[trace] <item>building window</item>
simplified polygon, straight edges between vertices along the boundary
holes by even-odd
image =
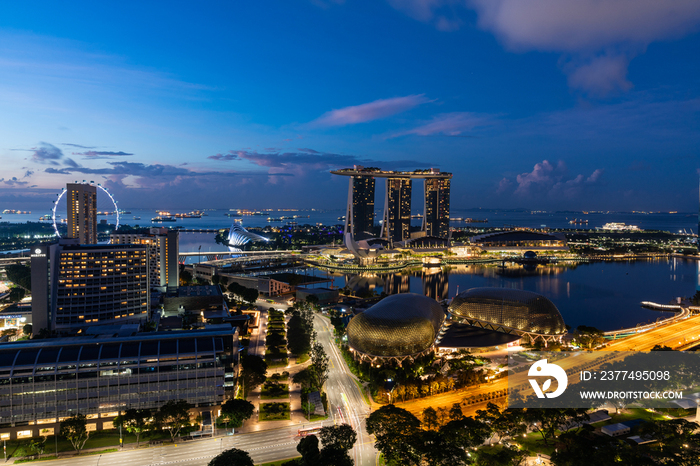
[[[17,438],[20,439],[26,438],[30,438],[34,435],[32,435],[32,430],[25,430],[21,431],[18,431],[17,434]]]

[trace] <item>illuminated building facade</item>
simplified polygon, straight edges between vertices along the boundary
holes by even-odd
[[[97,207],[97,190],[96,186],[82,183],[69,183],[67,186],[67,213],[68,229],[67,238],[77,239],[80,244],[97,244],[97,223],[96,219]]]
[[[450,186],[451,182],[450,178],[430,178],[424,180],[425,186],[425,210],[423,220],[423,229],[428,236],[443,238],[447,238],[449,234],[450,196]]]
[[[121,323],[139,323],[147,319],[150,306],[149,259],[147,245],[130,244],[116,245],[80,245],[74,240],[62,240],[57,243],[40,245],[33,250],[31,268],[33,298],[32,317],[35,328],[68,332],[95,325]]]
[[[412,180],[409,178],[387,178],[386,183],[386,194],[384,215],[381,238],[394,241],[402,241],[410,238],[411,206],[411,198]]]
[[[60,421],[77,413],[86,415],[88,431],[114,428],[114,417],[128,409],[155,409],[172,400],[185,400],[195,407],[195,416],[222,404],[226,392],[233,393],[237,384],[238,366],[239,330],[234,327],[226,329],[203,329],[192,331],[153,332],[122,337],[96,337],[47,339],[7,344],[0,346],[0,440],[11,440],[51,435]]]
[[[139,244],[148,246],[149,270],[149,278],[150,286],[161,291],[174,290],[179,286],[179,266],[178,262],[179,242],[179,230],[164,228],[151,228],[149,234],[110,234],[110,244]]]
[[[348,212],[346,216],[346,224],[348,218],[352,217],[353,234],[356,239],[363,239],[373,236],[374,208],[375,204],[374,198],[375,196],[375,178],[368,176],[356,176],[351,178],[352,188],[352,212]]]

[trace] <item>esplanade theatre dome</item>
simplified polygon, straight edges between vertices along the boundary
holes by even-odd
[[[354,317],[348,324],[347,333],[350,348],[362,356],[385,358],[395,357],[400,358],[417,354],[430,349],[433,345],[445,318],[445,314],[441,306],[433,299],[426,296],[410,293],[402,293],[389,296],[367,310]]]
[[[503,327],[508,330],[513,330],[532,335],[551,336],[561,335],[567,332],[564,321],[557,307],[546,297],[536,293],[528,291],[504,288],[473,288],[461,293],[453,299],[448,310],[454,317],[464,319],[472,323],[489,324],[493,327]]]

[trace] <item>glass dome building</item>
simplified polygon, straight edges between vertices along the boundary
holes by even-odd
[[[472,288],[456,296],[451,303],[448,310],[455,319],[464,321],[469,324],[507,333],[516,333],[529,337],[531,341],[541,338],[546,342],[558,339],[567,332],[564,321],[558,309],[549,299],[542,295],[528,291],[504,288]]]
[[[407,358],[417,356],[432,349],[445,318],[445,313],[438,302],[426,296],[410,293],[403,293],[389,296],[367,310],[355,316],[349,323],[347,329],[348,342],[352,351],[362,359],[375,360],[379,358],[392,358],[400,361]]]

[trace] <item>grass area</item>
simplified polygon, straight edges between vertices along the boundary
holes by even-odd
[[[287,384],[277,383],[264,383],[261,393],[261,399],[270,399],[285,398],[289,397],[289,392]]]
[[[308,420],[310,422],[319,421],[328,419],[328,416],[324,416],[315,414],[312,414],[309,418],[305,412],[304,417],[304,418]]]
[[[280,329],[285,330],[285,324],[282,322],[270,322],[268,325],[268,329],[273,329],[277,330]]]
[[[540,434],[536,432],[533,432],[526,435],[526,437],[519,437],[516,442],[521,445],[522,448],[526,449],[531,452],[536,453],[542,453],[551,456],[555,449],[554,445],[554,441],[552,439],[548,439],[549,445],[545,445]]]
[[[286,367],[288,364],[288,360],[287,358],[281,359],[274,359],[269,357],[265,357],[265,362],[267,363],[268,367],[269,368]]]
[[[300,459],[302,457],[298,457],[290,458],[282,460],[272,462],[264,463],[256,465],[257,466],[280,466],[289,461],[296,459]]]
[[[84,446],[83,450],[100,448],[119,447],[119,433],[115,430],[104,430],[92,433]],[[27,448],[31,440],[27,439],[25,440],[15,440],[7,441],[7,452],[8,458],[14,458],[28,456],[34,453]],[[63,438],[59,438],[57,444],[53,436],[48,436],[45,448],[45,455],[54,454],[57,448],[59,453],[64,452],[73,452],[75,451],[70,442]],[[148,436],[142,435],[140,439],[140,443],[146,443],[150,440],[157,439],[170,439],[169,434],[165,431],[155,431]],[[124,444],[132,443],[136,443],[136,436],[123,431],[123,436]]]
[[[33,459],[22,459],[14,461],[14,464],[28,463],[33,462],[45,461],[59,459],[54,455],[49,456],[45,456],[41,458]],[[80,454],[79,457],[88,456],[100,455],[120,451],[117,447],[98,451],[92,451]]]
[[[279,358],[284,357],[288,356],[287,355],[286,347],[280,346],[277,347],[268,347],[265,352],[266,357],[267,356],[271,356]]]
[[[367,394],[365,389],[359,381],[353,378],[352,380],[353,380],[358,387],[365,401],[368,405],[371,405],[369,397]]]
[[[619,423],[635,419],[642,419],[646,421],[656,420],[660,420],[664,419],[665,413],[647,411],[646,409],[638,408],[631,409],[627,409],[623,412],[616,414],[614,412],[610,412],[611,420],[594,424],[595,427],[600,427],[617,423]]]
[[[301,364],[304,363],[310,359],[310,356],[307,354],[309,353],[304,353],[297,357],[297,364]]]
[[[259,414],[260,421],[289,420],[290,420],[290,403],[272,402],[274,403],[261,403],[260,408],[260,416]]]

